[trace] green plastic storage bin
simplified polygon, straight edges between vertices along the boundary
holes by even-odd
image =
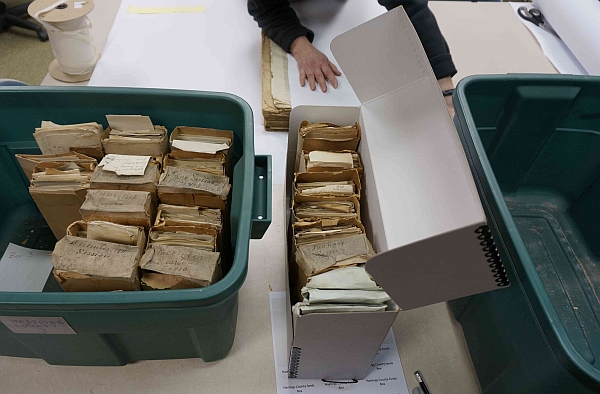
[[[547,394],[600,393],[600,78],[553,75],[470,76],[458,84],[453,100],[456,111],[455,123],[472,170],[492,232],[511,282],[509,288],[452,301],[451,305],[456,319],[461,323],[474,365],[484,394],[507,393]]]
[[[50,276],[42,293],[18,293],[0,292],[0,316],[24,317],[27,324],[40,317],[49,317],[69,325],[76,334],[31,334],[15,333],[0,322],[0,355],[7,356],[43,358],[48,364],[109,366],[122,365],[138,360],[188,358],[200,357],[206,361],[214,361],[225,357],[233,345],[237,318],[238,292],[247,275],[249,239],[262,237],[271,220],[271,156],[254,156],[253,116],[249,105],[239,97],[221,93],[153,89],[87,88],[6,87],[0,89],[0,210],[0,253],[4,252],[9,242],[31,248],[51,250],[56,241],[28,193],[28,182],[14,156],[18,153],[40,153],[31,134],[43,119],[62,124],[96,121],[107,127],[105,114],[148,114],[154,123],[165,126],[170,130],[179,125],[195,126],[233,130],[235,136],[232,161],[234,165],[230,228],[224,235],[223,262],[224,278],[208,288],[170,291],[112,292],[98,293],[64,293]]]

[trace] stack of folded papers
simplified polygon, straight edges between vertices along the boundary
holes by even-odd
[[[293,259],[295,263],[290,270],[295,302],[293,309],[294,317],[311,313],[335,313],[380,311],[388,308],[389,297],[372,279],[365,270],[364,264],[376,254],[360,221],[360,205],[362,168],[359,155],[356,150],[360,137],[359,126],[339,126],[328,123],[311,124],[303,121],[299,130],[301,141],[298,168],[294,182],[294,197],[292,201]]]
[[[302,150],[307,151],[342,151],[347,150],[352,151],[356,151],[361,137],[361,131],[360,127],[357,123],[351,126],[340,126],[330,123],[312,123],[304,121],[300,124],[299,133],[302,143]]]
[[[160,175],[160,171],[158,163],[150,156],[107,154],[99,164],[91,178],[91,189],[114,190],[122,190],[143,191],[151,193],[154,202],[156,200],[157,190],[157,186]]]
[[[390,301],[390,297],[372,279],[365,270],[363,266],[350,266],[329,271],[310,277],[301,292],[304,301],[294,304],[293,313],[297,316],[312,313],[328,313],[381,311],[387,308],[386,302]]]
[[[231,186],[229,182],[229,177],[222,175],[217,175],[206,172],[199,171],[183,168],[167,166],[160,178],[158,185],[158,192],[161,202],[168,204],[194,206],[201,206],[211,208],[225,209],[225,205]]]
[[[151,193],[141,191],[119,190],[89,190],[85,200],[80,209],[81,216],[84,220],[91,221],[95,220],[112,222],[117,224],[141,226],[146,228],[150,227],[153,221],[153,210]]]
[[[79,221],[72,224],[67,230],[67,235],[57,243],[52,254],[52,260],[54,268],[54,277],[65,291],[117,291],[140,290],[140,283],[138,269],[138,262],[143,253],[146,239],[144,230],[140,227],[121,225],[107,222],[95,221],[88,222]]]
[[[102,125],[95,122],[67,125],[59,125],[49,121],[42,121],[40,127],[35,129],[34,137],[43,155],[77,152],[100,160],[103,156],[102,139],[105,135]]]
[[[76,155],[74,161],[41,161],[34,166],[29,189],[30,194],[57,239],[61,239],[65,234],[67,227],[75,221],[80,220],[79,207],[83,202],[90,185],[90,180],[97,163],[94,158]]]
[[[167,133],[167,129],[162,126],[154,126],[149,116],[133,115],[105,115],[109,124],[108,135],[102,142],[105,154],[142,155],[161,156],[167,152],[168,148]]]
[[[262,78],[263,92],[262,109],[264,120],[265,129],[271,131],[288,131],[289,127],[289,117],[292,108],[288,76],[288,63],[287,54],[284,50],[263,34],[262,39]]]
[[[323,172],[340,171],[353,168],[362,176],[363,169],[358,152],[350,151],[333,152],[327,151],[314,151],[308,152],[304,151],[302,155],[302,159],[300,163],[299,172]]]
[[[141,285],[146,290],[179,289],[207,287],[219,280],[222,274],[220,253],[206,250],[195,247],[157,243],[151,243],[140,261],[140,267],[142,271]]]
[[[158,208],[157,218],[154,226],[159,228],[164,227],[190,226],[209,227],[220,231],[222,224],[222,213],[220,209],[197,207],[180,206],[165,204],[160,204]]]
[[[33,171],[35,166],[40,163],[47,162],[66,163],[71,162],[76,164],[93,162],[96,163],[96,159],[76,152],[67,153],[44,155],[16,154],[15,157],[20,164],[25,174],[29,180],[31,180]]]
[[[219,175],[225,175],[229,174],[227,167],[227,159],[233,143],[233,131],[182,126],[178,126],[174,130],[170,138],[172,150],[165,161],[165,167],[175,167],[187,169]]]

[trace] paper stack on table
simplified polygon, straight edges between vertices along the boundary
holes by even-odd
[[[280,47],[263,34],[262,37],[262,74],[263,92],[262,109],[264,120],[265,129],[269,131],[288,131],[289,125],[289,116],[292,109],[288,76],[288,66],[287,53]]]

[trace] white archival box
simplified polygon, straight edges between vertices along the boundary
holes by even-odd
[[[363,130],[359,149],[364,167],[363,188],[361,201],[362,221],[377,253],[366,265],[367,271],[385,290],[402,311],[496,289],[506,285],[503,276],[499,278],[488,260],[496,250],[486,232],[487,222],[469,166],[458,135],[448,113],[438,84],[416,32],[401,6],[334,38],[330,47],[361,103],[360,107],[299,106],[292,109],[290,120],[286,190],[287,208],[291,197],[293,174],[297,169],[299,124],[304,120],[349,125],[358,122]],[[359,379],[364,378],[398,311],[364,313],[310,314],[295,319],[291,351],[290,373],[300,378]]]

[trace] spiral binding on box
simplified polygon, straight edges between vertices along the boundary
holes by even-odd
[[[301,354],[301,348],[297,347],[292,347],[291,354],[288,371],[288,378],[297,378],[300,360]]]
[[[479,240],[488,262],[490,268],[498,287],[508,286],[510,282],[494,241],[491,231],[487,225],[479,226],[476,231],[478,240]]]

